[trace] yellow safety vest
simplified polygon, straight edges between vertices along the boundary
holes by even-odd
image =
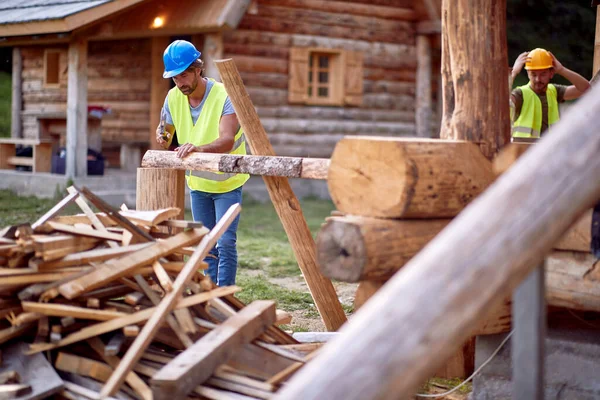
[[[195,125],[193,124],[188,97],[181,92],[176,86],[168,92],[168,104],[178,138],[179,144],[190,143],[197,146],[213,143],[219,136],[219,124],[227,94],[222,83],[214,82]],[[195,171],[187,170],[185,176],[189,189],[212,193],[223,193],[231,191],[240,187],[249,179],[249,174],[242,174],[202,171]],[[235,142],[230,154],[247,154],[244,136],[241,127],[235,135]]]
[[[513,123],[512,132],[512,137],[517,138],[539,138],[541,133],[542,119],[542,102],[535,92],[531,89],[528,82],[528,84],[520,87],[523,97],[523,102],[519,118]],[[548,129],[560,119],[557,98],[557,89],[553,84],[549,84],[546,91],[546,95],[548,106]]]

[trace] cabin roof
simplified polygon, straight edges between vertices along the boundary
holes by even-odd
[[[105,3],[112,2],[116,0],[3,0],[0,5],[0,24],[22,23],[26,22],[41,21],[60,19],[98,6]]]

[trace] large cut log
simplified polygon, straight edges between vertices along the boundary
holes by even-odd
[[[525,277],[536,268],[557,241],[578,218],[600,198],[600,180],[596,179],[600,166],[600,140],[595,121],[600,113],[600,88],[595,87],[578,102],[578,107],[570,109],[553,129],[553,133],[544,137],[518,160],[515,165],[493,183],[488,190],[472,203],[361,308],[341,330],[341,334],[321,349],[320,354],[297,373],[277,395],[275,399],[302,400],[333,398],[349,400],[358,399],[409,399],[425,380],[436,372],[447,358],[462,345],[480,320],[516,288]],[[379,379],[364,379],[365,369]]]
[[[348,282],[355,282],[367,280],[386,281],[398,271],[449,223],[451,219],[418,219],[406,220],[374,218],[348,215],[329,217],[317,236],[317,259],[321,273],[331,279]],[[591,242],[591,227],[592,211],[588,210],[553,247],[558,250],[576,251],[589,253]]]
[[[283,177],[272,177],[264,176],[264,181],[275,209],[281,221],[312,297],[327,329],[334,332],[346,322],[346,317],[331,281],[324,277],[320,272],[316,262],[316,247],[311,233],[303,214],[298,200],[293,191],[287,178]],[[215,61],[224,84],[235,108],[238,119],[245,133],[247,142],[253,155],[275,156],[274,151],[241,79],[235,64],[232,60]]]
[[[398,220],[351,216],[336,216],[329,218],[318,234],[317,241],[317,259],[321,272],[326,276],[332,279],[348,282],[355,282],[369,280],[387,280],[415,255],[449,223],[450,219],[422,220]]]
[[[358,136],[345,138],[338,143],[332,155],[328,178],[329,191],[334,202],[339,210],[349,214],[377,217],[396,218],[438,218],[455,216],[474,198],[478,195],[495,179],[490,161],[483,156],[476,145],[468,142],[425,139],[408,139]]]
[[[508,63],[506,33],[506,0],[461,0],[451,1],[445,0],[443,4],[442,17],[442,78],[443,108],[440,138],[445,139],[468,140],[479,144],[482,151],[490,160],[510,139],[509,93],[506,80],[500,77],[508,77]]]
[[[207,153],[192,153],[184,158],[178,158],[176,152],[158,151],[146,151],[142,161],[142,167],[164,168],[230,173],[244,173],[254,175],[275,176],[293,178],[318,179],[326,179],[329,166],[329,159],[289,157],[223,154]]]

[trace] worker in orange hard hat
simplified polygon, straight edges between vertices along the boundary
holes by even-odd
[[[589,89],[590,85],[589,81],[577,73],[563,66],[552,53],[544,49],[537,48],[529,52],[524,52],[519,55],[515,62],[511,72],[511,88],[513,79],[521,72],[524,65],[529,79],[528,83],[513,90],[510,97],[511,113],[513,123],[512,130],[512,137],[525,140],[539,138],[552,125],[560,119],[558,104],[567,100],[576,99]],[[569,86],[549,83],[555,73],[562,76],[573,84]]]

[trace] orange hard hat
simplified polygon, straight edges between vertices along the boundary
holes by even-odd
[[[528,57],[530,58],[530,61],[526,62],[525,69],[528,70],[541,70],[551,68],[553,68],[552,57],[548,51],[544,49],[540,48],[536,48],[528,53]]]

